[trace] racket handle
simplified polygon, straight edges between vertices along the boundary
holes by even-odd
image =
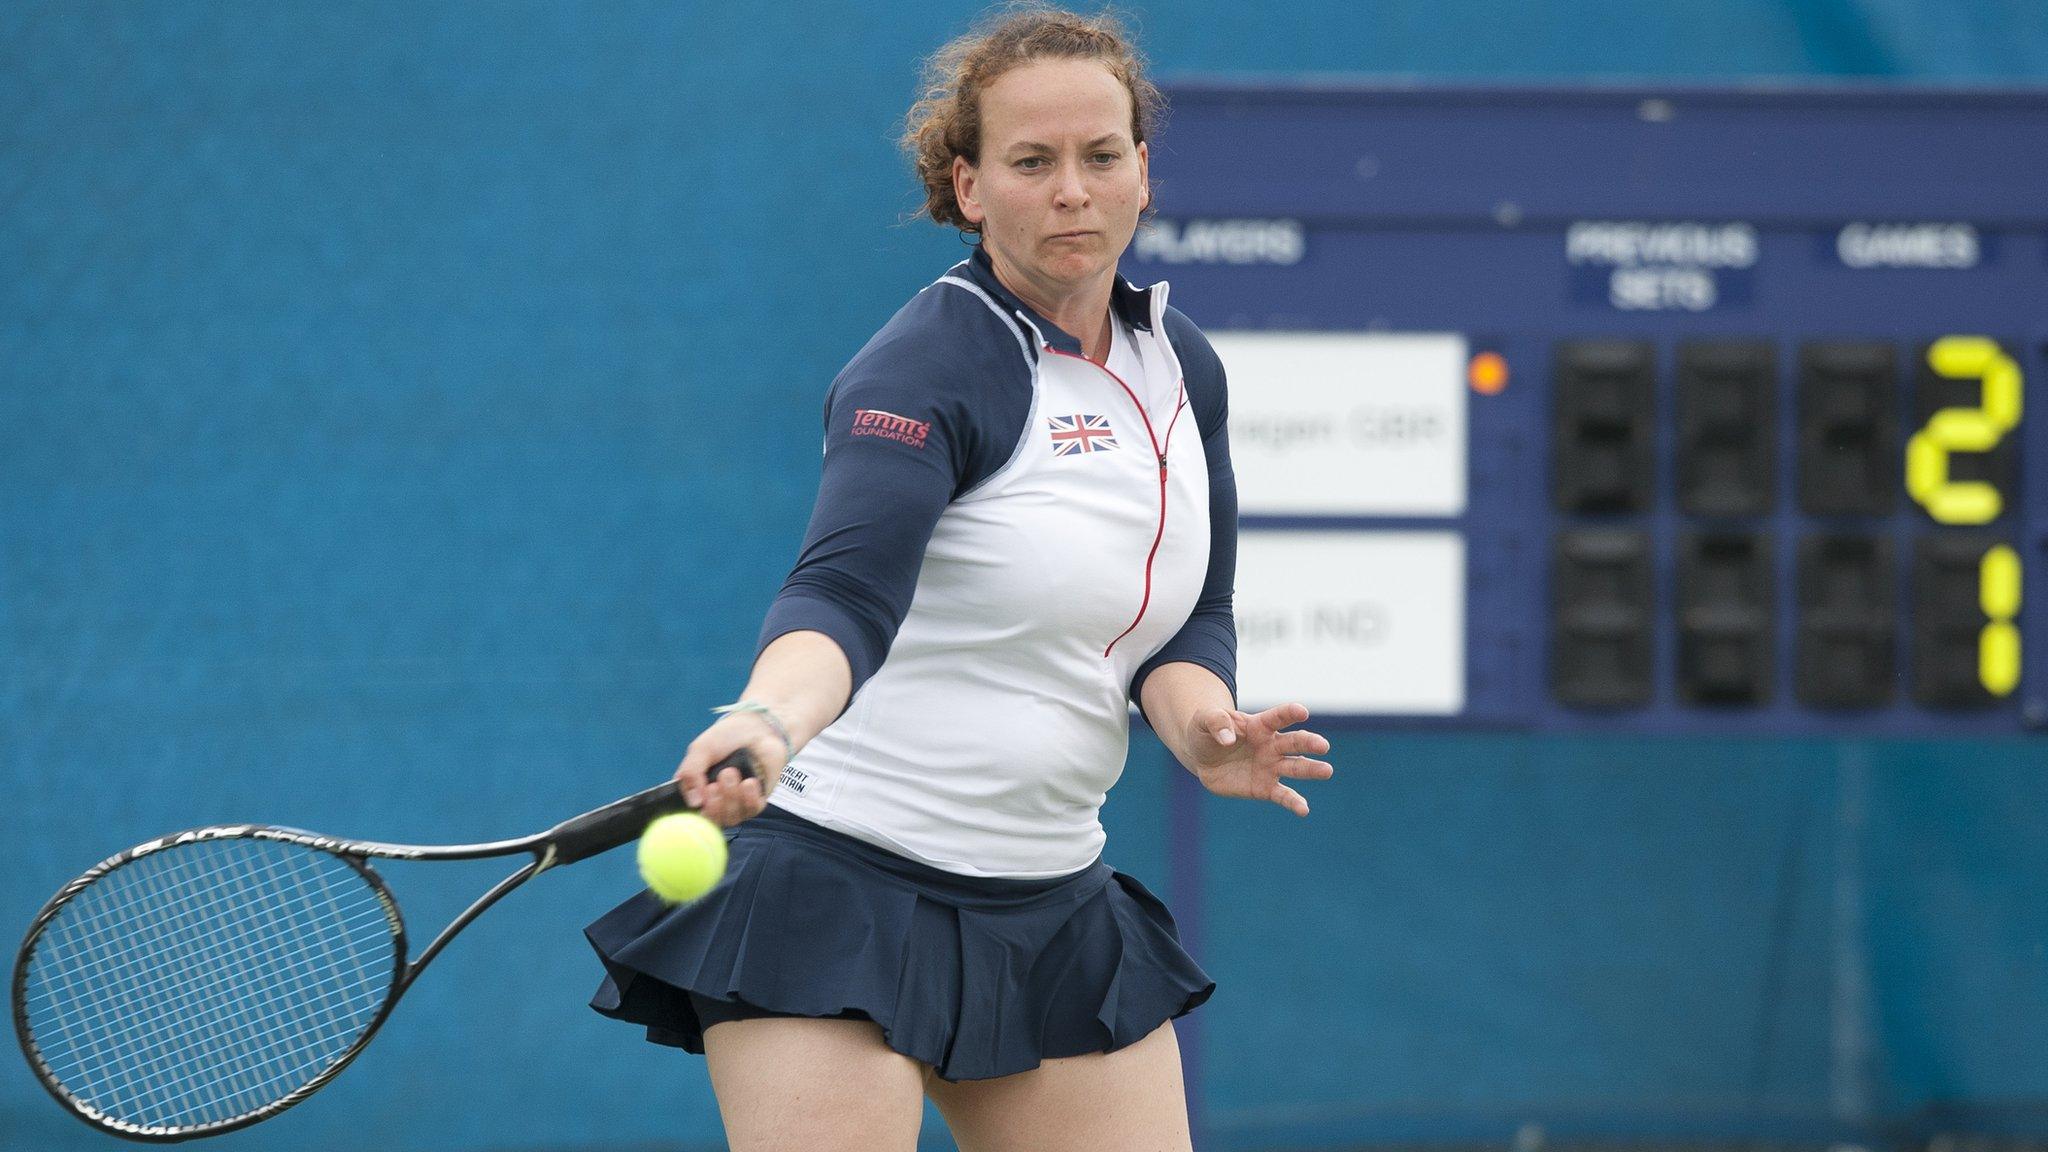
[[[554,865],[568,864],[600,854],[639,838],[655,817],[689,809],[675,781],[671,780],[564,822],[548,833],[545,839],[555,845]],[[711,769],[709,775],[714,777],[728,767],[738,769],[743,779],[757,776],[753,758],[747,750],[741,749],[733,753]]]

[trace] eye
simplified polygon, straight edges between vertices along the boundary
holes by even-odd
[[[1120,158],[1120,154],[1112,151],[1101,151],[1093,154],[1091,160],[1099,165],[1106,166],[1116,163]]]
[[[1015,165],[1018,169],[1028,172],[1040,170],[1046,164],[1045,157],[1031,156],[1019,159]]]

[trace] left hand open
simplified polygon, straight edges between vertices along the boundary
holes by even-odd
[[[1308,708],[1300,703],[1288,703],[1254,714],[1217,708],[1208,709],[1195,715],[1186,745],[1192,760],[1189,766],[1209,791],[1218,795],[1272,801],[1302,817],[1309,813],[1308,802],[1282,779],[1328,779],[1335,773],[1332,765],[1309,757],[1329,752],[1330,741],[1310,731],[1282,731],[1309,718]]]

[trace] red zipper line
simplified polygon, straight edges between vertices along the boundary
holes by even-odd
[[[1149,607],[1154,559],[1163,536],[1167,504],[1167,455],[1154,431],[1148,412],[1133,390],[1116,373],[1086,357],[1067,353],[1047,344],[1046,352],[1082,361],[1101,370],[1119,385],[1131,399],[1142,420],[1159,466],[1159,516],[1154,538],[1145,563],[1143,597],[1136,617],[1105,649],[1103,654],[1106,659],[1119,641],[1136,629]],[[1166,434],[1166,445],[1170,446],[1171,436],[1181,410],[1186,405],[1182,402],[1184,379],[1178,383],[1182,394],[1177,394],[1175,410]]]

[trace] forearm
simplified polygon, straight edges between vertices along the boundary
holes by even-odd
[[[1193,722],[1197,714],[1208,709],[1235,710],[1235,704],[1228,686],[1213,672],[1199,664],[1175,661],[1158,666],[1143,680],[1140,703],[1147,720],[1161,740],[1182,764],[1192,771],[1197,759],[1189,745],[1198,734]]]
[[[849,662],[838,644],[821,632],[800,629],[778,637],[763,649],[756,661],[742,698],[768,707],[786,728],[793,747],[800,749],[842,713],[850,697],[852,677]]]

